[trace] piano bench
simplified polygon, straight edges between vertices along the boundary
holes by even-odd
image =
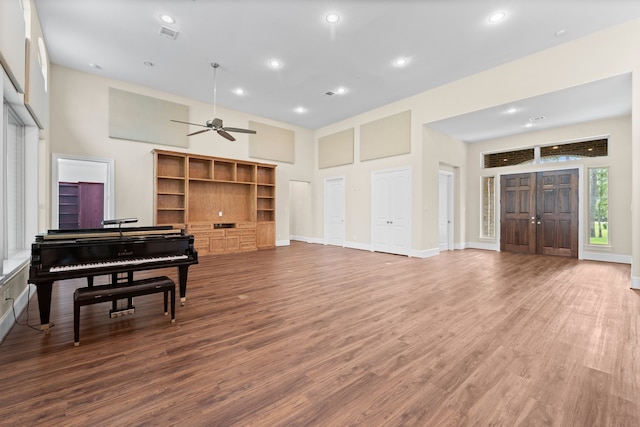
[[[115,284],[79,288],[74,291],[74,345],[79,346],[79,326],[80,308],[81,306],[105,302],[114,302],[120,299],[128,299],[138,296],[162,292],[164,293],[164,311],[166,316],[168,313],[168,307],[169,293],[171,300],[171,323],[175,322],[175,284],[172,280],[165,276],[161,276],[134,281]]]

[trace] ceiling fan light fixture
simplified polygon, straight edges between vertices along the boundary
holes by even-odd
[[[192,136],[211,131],[215,131],[219,135],[230,141],[235,141],[236,139],[228,132],[235,132],[249,134],[256,134],[256,130],[224,126],[222,119],[216,117],[216,103],[217,81],[217,69],[221,66],[217,63],[212,61],[211,66],[214,70],[213,89],[213,119],[208,120],[203,124],[194,123],[177,120],[172,120],[170,121],[204,128],[187,134],[187,136]]]

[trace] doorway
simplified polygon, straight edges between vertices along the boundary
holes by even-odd
[[[439,171],[439,251],[454,250],[453,237],[453,173],[444,171]]]
[[[579,174],[577,169],[568,170],[535,172],[501,176],[501,230],[500,247],[501,251],[529,254],[540,254],[578,258],[578,196]]]
[[[114,191],[114,163],[113,159],[107,159],[55,154],[52,154],[52,185],[51,192],[52,196],[51,203],[52,210],[51,224],[51,228],[55,229],[60,228],[60,213],[61,209],[60,200],[60,184],[65,182],[78,183],[82,182],[89,183],[102,184],[102,218],[107,219],[111,219],[115,217],[115,211],[114,202],[115,198]],[[95,208],[99,202],[94,201],[89,204]]]
[[[297,240],[307,242],[311,242],[311,220],[313,216],[312,211],[312,200],[311,183],[306,181],[292,181],[289,182],[289,228],[290,240]]]

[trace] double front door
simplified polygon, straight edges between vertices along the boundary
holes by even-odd
[[[501,177],[501,228],[500,247],[501,251],[534,254],[556,255],[577,258],[578,254],[578,169],[550,171],[505,175]]]

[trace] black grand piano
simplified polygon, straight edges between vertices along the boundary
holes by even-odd
[[[197,253],[193,245],[194,238],[180,229],[175,229],[170,226],[150,226],[148,227],[102,228],[66,230],[50,230],[46,233],[37,235],[31,251],[31,262],[28,282],[36,285],[38,298],[41,326],[43,330],[49,329],[52,288],[54,281],[84,277],[88,278],[89,287],[93,285],[93,276],[110,275],[115,279],[118,274],[127,272],[130,282],[134,271],[173,267],[178,267],[179,284],[181,303],[185,302],[188,266],[198,263]]]

